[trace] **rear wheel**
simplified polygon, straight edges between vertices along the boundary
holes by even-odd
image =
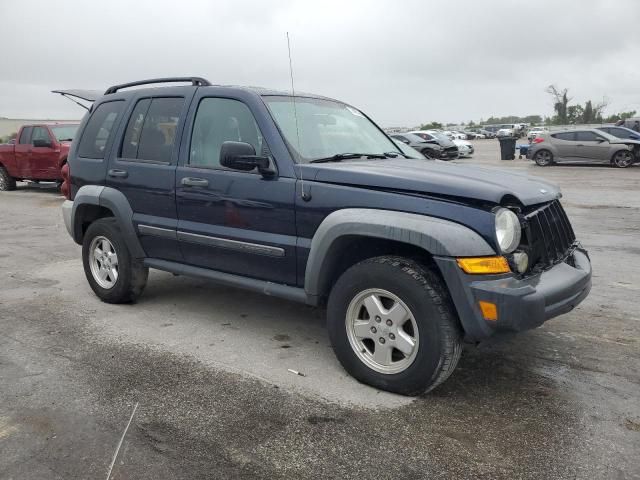
[[[420,264],[404,258],[385,256],[363,261],[350,268],[339,278],[331,292],[327,308],[327,319],[330,338],[337,357],[347,372],[359,381],[381,389],[406,395],[414,395],[431,390],[447,379],[457,365],[461,352],[461,334],[457,318],[447,292],[438,276]]]
[[[102,218],[91,224],[85,233],[82,252],[85,275],[92,289],[101,300],[108,303],[126,303],[135,301],[142,292],[146,284],[148,273],[148,269],[137,260],[132,258],[115,218]]]
[[[537,165],[544,167],[545,166],[551,165],[553,162],[553,156],[551,152],[547,150],[541,150],[535,153],[534,160]]]
[[[634,158],[632,152],[627,150],[622,150],[615,153],[613,157],[611,162],[613,166],[620,168],[626,168],[632,165]]]
[[[0,166],[0,191],[10,191],[16,189],[16,180],[10,176],[4,166]]]

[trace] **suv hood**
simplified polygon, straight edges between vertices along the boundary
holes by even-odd
[[[301,165],[301,171],[304,178],[320,182],[397,190],[411,191],[427,194],[474,199],[499,204],[505,195],[512,195],[521,201],[523,205],[528,206],[553,200],[560,197],[559,188],[540,179],[496,169],[454,164],[449,162],[402,159],[372,160],[343,161],[339,163],[330,163]]]

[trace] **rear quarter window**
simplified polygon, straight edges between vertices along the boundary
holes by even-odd
[[[569,141],[573,141],[575,138],[575,132],[566,132],[562,133],[552,134],[551,136],[556,139],[560,140]]]
[[[92,114],[85,127],[78,148],[78,156],[87,158],[104,159],[108,145],[110,145],[114,132],[116,126],[124,106],[125,101],[114,101],[102,103],[98,106]]]

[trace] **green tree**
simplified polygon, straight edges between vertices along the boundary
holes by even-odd
[[[637,112],[634,110],[632,111],[622,112],[616,113],[602,119],[603,123],[614,123],[618,121],[619,120],[625,120],[629,118],[631,118],[635,116]]]
[[[584,108],[580,105],[571,105],[567,107],[566,119],[568,123],[573,124],[583,123],[584,113]]]
[[[588,100],[585,104],[583,116],[583,123],[593,123],[595,120],[596,115],[595,115],[592,104],[591,100]]]
[[[441,129],[443,125],[441,123],[437,122],[429,122],[431,123],[424,124],[420,126],[420,130],[426,130],[437,129]]]
[[[561,90],[552,84],[547,87],[546,92],[552,96],[554,103],[554,110],[556,114],[554,121],[554,123],[562,125],[568,123],[568,104],[571,99],[568,96],[568,89],[563,89]]]

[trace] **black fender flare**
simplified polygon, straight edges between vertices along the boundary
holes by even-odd
[[[326,284],[330,268],[326,260],[331,254],[331,248],[340,237],[354,235],[385,239],[409,244],[422,248],[434,257],[479,256],[496,255],[495,251],[478,233],[463,225],[450,221],[425,215],[385,210],[350,208],[334,211],[325,218],[316,231],[311,242],[310,252],[306,266],[304,288],[309,298],[317,298],[326,292]]]
[[[89,205],[97,206],[105,208],[109,210],[117,220],[129,250],[134,258],[144,258],[146,255],[141,245],[133,223],[133,211],[127,199],[123,193],[118,190],[106,186],[85,185],[79,189],[74,198],[71,218],[71,222],[74,240],[78,243],[82,243],[82,226],[83,222],[82,213],[84,206]]]

